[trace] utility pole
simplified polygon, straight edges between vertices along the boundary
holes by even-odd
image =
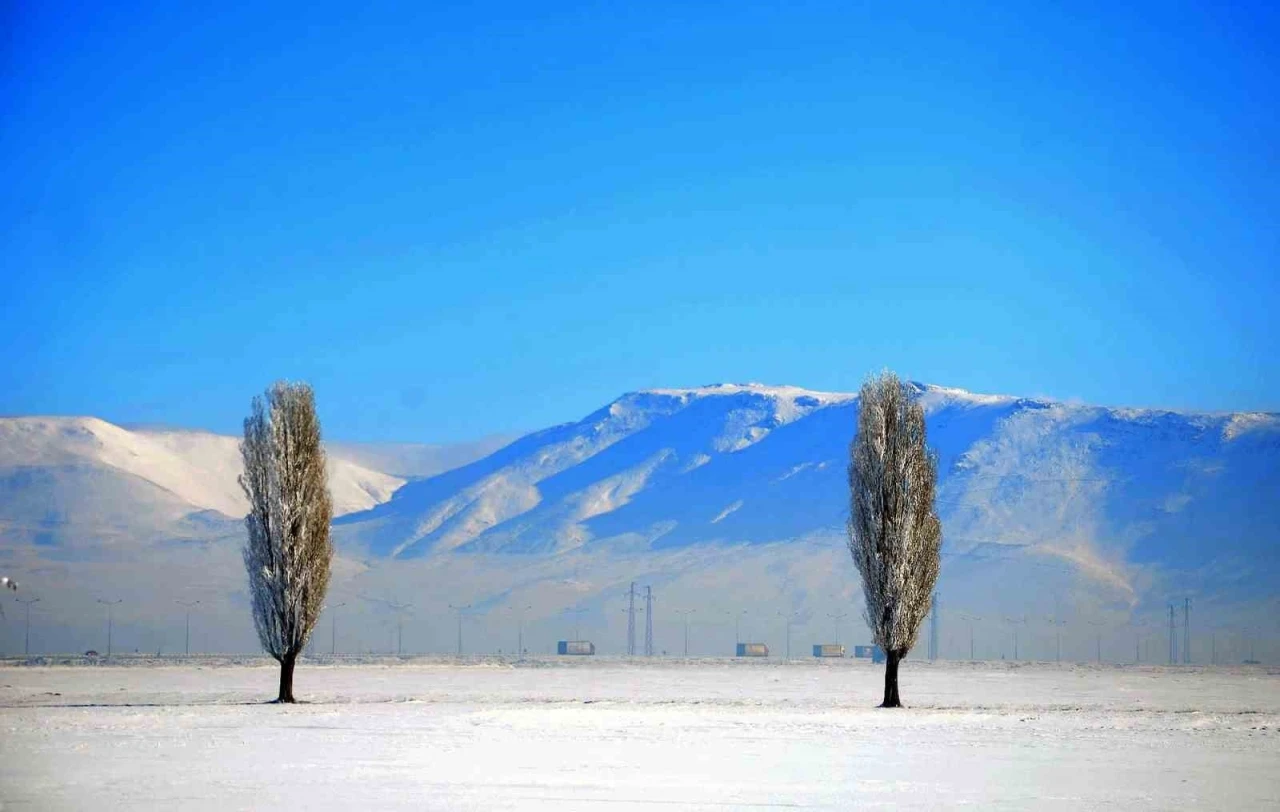
[[[645,657],[652,657],[654,652],[653,633],[653,610],[654,606],[651,586],[646,586],[645,598],[646,602],[645,611],[646,617],[645,640]]]
[[[190,653],[189,641],[190,639],[190,620],[191,608],[201,603],[197,600],[188,602],[179,600],[174,602],[184,607],[186,611],[185,614],[185,656],[189,657]]]
[[[1211,665],[1216,665],[1216,631],[1211,634]]]
[[[1170,603],[1168,607],[1169,654],[1168,661],[1170,666],[1177,662],[1176,653],[1175,621],[1174,604]]]
[[[627,656],[635,656],[635,609],[636,587],[635,582],[631,581],[628,595],[628,618],[627,641]]]
[[[17,602],[25,605],[25,612],[26,616],[25,623],[24,646],[24,657],[29,657],[29,641],[30,611],[31,605],[41,600],[37,597],[33,597],[28,599],[16,598]]]
[[[107,606],[108,614],[108,634],[107,657],[111,658],[112,648],[113,618],[113,606],[122,603],[122,599],[118,599],[114,601],[108,601],[101,598],[96,601]]]
[[[331,659],[336,655],[336,620],[337,610],[347,604],[344,602],[329,607],[330,611],[331,625]]]
[[[684,648],[683,653],[686,658],[689,653],[689,615],[695,612],[697,609],[682,609],[674,611],[683,617],[684,635]]]
[[[471,608],[471,604],[458,606],[449,603],[449,608],[455,611],[457,615],[457,656],[461,657],[463,653],[463,647],[462,624],[463,613]]]

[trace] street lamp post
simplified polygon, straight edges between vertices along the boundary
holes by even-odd
[[[685,658],[689,653],[689,615],[695,612],[695,609],[683,609],[679,610],[675,610],[676,614],[683,616],[684,638],[684,645],[683,649]]]
[[[462,620],[463,612],[471,608],[470,604],[460,606],[449,604],[449,608],[453,610],[457,613],[457,656],[461,657],[463,653]]]
[[[1095,627],[1096,631],[1096,662],[1100,664],[1101,662],[1101,639],[1102,627],[1106,625],[1104,621],[1088,621],[1091,626]]]
[[[1051,617],[1046,619],[1049,624],[1055,627],[1056,641],[1056,662],[1061,662],[1061,628],[1066,625],[1066,620],[1060,620],[1056,617]]]
[[[970,659],[972,662],[975,658],[974,629],[974,621],[981,620],[980,616],[973,615],[965,613],[958,613],[959,617],[967,621],[969,625],[970,635]]]
[[[790,614],[780,612],[777,614],[785,619],[786,633],[786,655],[787,659],[791,659],[791,627],[794,621],[799,620],[802,614],[798,612],[794,612]]]
[[[839,643],[839,624],[841,620],[848,616],[849,613],[845,612],[838,613],[828,613],[827,616],[833,620],[833,627],[835,636],[833,641],[837,646]]]
[[[515,612],[517,616],[518,629],[517,644],[517,659],[522,659],[524,650],[523,643],[523,623],[524,613],[532,608],[531,604],[520,607],[511,607],[509,611]]]
[[[1013,660],[1016,662],[1019,658],[1019,642],[1017,625],[1026,623],[1025,617],[1020,618],[1006,618],[1006,621],[1012,626],[1013,634]]]
[[[20,603],[25,605],[25,615],[24,648],[24,657],[29,657],[29,639],[30,613],[31,605],[41,600],[37,597],[26,599],[15,599]]]
[[[190,651],[189,643],[190,637],[190,620],[191,608],[200,604],[199,600],[189,602],[179,600],[174,602],[182,606],[186,609],[185,616],[185,656],[189,657]]]
[[[412,604],[402,604],[394,600],[385,602],[396,613],[397,627],[397,657],[403,657],[402,640],[402,632],[403,614],[405,610],[412,608]]]
[[[108,614],[108,634],[107,657],[110,659],[112,652],[113,616],[113,607],[121,603],[123,599],[118,599],[114,601],[109,601],[102,599],[98,599],[97,602],[107,606]]]
[[[747,609],[743,609],[736,612],[729,611],[734,615],[735,625],[735,647],[742,642],[740,630],[740,621],[743,616],[747,614]]]
[[[331,627],[331,659],[335,657],[336,653],[336,621],[337,609],[347,605],[345,601],[330,607]]]

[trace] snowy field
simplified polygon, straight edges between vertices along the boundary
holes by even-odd
[[[1280,799],[1280,668],[1179,668],[987,663],[904,663],[902,690],[908,710],[876,711],[882,669],[860,661],[599,660],[539,660],[520,664],[418,660],[405,664],[301,665],[295,689],[305,704],[287,707],[265,704],[277,687],[274,667],[213,660],[181,666],[83,667],[0,666],[0,808],[5,809],[752,809],[938,808],[965,805],[981,808],[1278,809]]]

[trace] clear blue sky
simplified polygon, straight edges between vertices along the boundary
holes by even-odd
[[[629,389],[734,380],[851,390],[870,371],[887,365],[915,379],[988,391],[1180,408],[1280,410],[1280,56],[1280,19],[1270,3],[1069,3],[1028,13],[1023,5],[814,3],[577,5],[401,3],[215,4],[6,3],[0,86],[0,414],[80,414],[236,431],[253,395],[279,376],[313,381],[330,438],[446,441],[573,420]]]

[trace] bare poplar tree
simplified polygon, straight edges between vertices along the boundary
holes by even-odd
[[[322,607],[328,587],[333,549],[330,539],[332,508],[327,483],[325,457],[312,389],[308,385],[277,382],[261,397],[254,397],[250,416],[244,421],[244,439],[240,447],[245,469],[239,480],[251,507],[246,522],[248,537],[243,556],[248,575],[254,622],[262,647],[281,664],[278,702],[295,702],[292,689],[295,662],[307,643]]]
[[[928,614],[940,566],[941,526],[934,507],[937,470],[937,456],[927,447],[924,414],[920,404],[913,402],[905,385],[892,373],[887,371],[866,381],[860,391],[857,433],[851,445],[849,470],[850,512],[848,523],[848,546],[862,580],[865,602],[865,618],[876,644],[885,652],[886,664],[883,707],[901,707],[898,688],[898,665],[915,644],[920,624]]]

